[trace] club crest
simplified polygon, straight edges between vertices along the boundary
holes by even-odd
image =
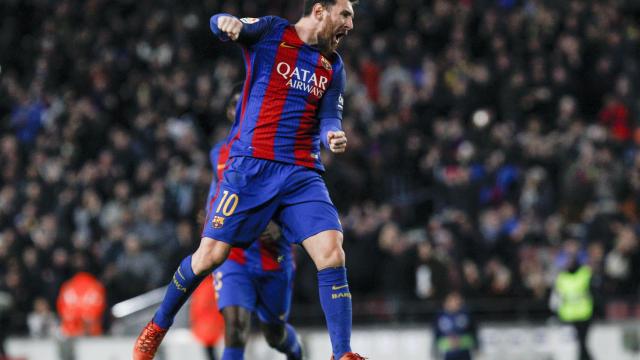
[[[332,69],[331,63],[323,56],[321,54],[321,62],[323,66],[326,70],[331,71]]]

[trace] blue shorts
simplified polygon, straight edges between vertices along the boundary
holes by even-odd
[[[202,232],[202,236],[225,242],[238,247],[247,247],[263,232],[271,218],[282,227],[283,236],[292,243],[300,244],[306,239],[323,231],[330,230],[342,231],[337,211],[330,198],[325,184],[319,172],[302,166],[248,157],[235,157],[228,160]]]
[[[292,268],[275,271],[269,271],[253,270],[232,260],[227,260],[214,271],[214,286],[219,310],[229,306],[239,306],[257,314],[260,321],[267,324],[283,324],[288,320],[292,296],[294,273]]]

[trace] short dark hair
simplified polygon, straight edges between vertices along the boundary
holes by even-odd
[[[336,4],[337,0],[304,0],[304,4],[303,17],[306,16],[310,15],[313,7],[316,3],[320,3],[321,5],[325,7],[329,7]],[[349,2],[353,4],[357,4],[360,0],[349,0]]]

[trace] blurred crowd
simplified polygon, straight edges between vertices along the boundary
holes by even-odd
[[[344,225],[350,282],[355,299],[407,300],[440,299],[453,287],[472,299],[546,299],[554,277],[573,256],[594,269],[598,293],[604,300],[637,299],[640,289],[639,215],[640,197],[640,87],[640,8],[631,1],[601,0],[371,0],[356,6],[355,29],[340,46],[348,77],[343,126],[349,138],[349,149],[343,156],[322,155],[327,168],[325,178]],[[182,258],[196,247],[211,173],[207,148],[227,134],[224,105],[233,86],[245,76],[240,54],[234,44],[218,42],[209,32],[208,18],[221,11],[244,16],[279,15],[295,22],[302,12],[299,1],[48,0],[2,0],[0,12],[0,293],[6,294],[12,309],[1,318],[0,327],[15,333],[27,333],[33,316],[50,317],[61,284],[80,271],[92,272],[104,285],[109,305],[163,285]],[[316,302],[315,270],[301,250],[294,303]]]

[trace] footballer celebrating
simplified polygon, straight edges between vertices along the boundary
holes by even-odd
[[[346,151],[347,139],[341,128],[344,89],[346,80],[344,65],[336,50],[340,41],[353,27],[353,0],[305,0],[303,17],[293,25],[281,18],[272,16],[240,19],[228,14],[215,14],[210,21],[211,31],[222,40],[233,40],[241,46],[246,67],[246,77],[234,124],[227,139],[229,157],[213,198],[199,247],[196,251],[182,261],[169,285],[164,299],[153,318],[142,331],[134,347],[134,359],[152,359],[178,310],[205,276],[224,262],[233,247],[249,247],[272,219],[280,225],[285,238],[304,247],[317,267],[320,303],[324,312],[332,347],[332,359],[351,360],[365,359],[350,349],[352,308],[342,245],[342,230],[337,211],[330,198],[321,174],[324,169],[320,157],[320,143],[336,154]]]

